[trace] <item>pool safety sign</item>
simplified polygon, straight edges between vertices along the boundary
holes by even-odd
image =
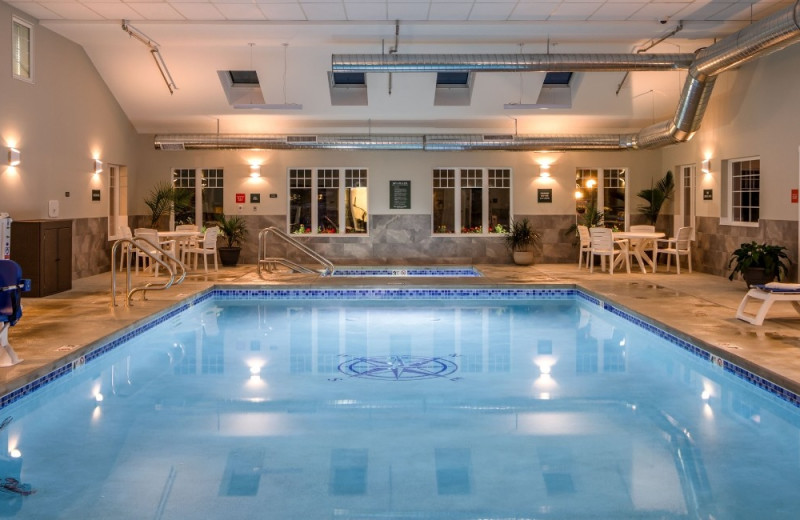
[[[245,194],[243,193],[236,193],[235,196],[236,203],[245,203]]]

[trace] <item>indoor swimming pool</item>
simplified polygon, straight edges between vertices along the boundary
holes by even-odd
[[[102,345],[82,359],[30,387],[4,397],[0,417],[0,438],[7,448],[0,458],[0,517],[59,519],[528,519],[795,519],[800,505],[800,413],[796,396],[773,387],[771,394],[748,381],[769,384],[580,290],[509,288],[383,288],[214,290]]]

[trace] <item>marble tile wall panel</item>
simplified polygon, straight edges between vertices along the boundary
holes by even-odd
[[[717,217],[697,217],[696,241],[693,245],[693,268],[701,272],[723,276],[727,276],[729,272],[727,265],[731,254],[741,243],[755,240],[760,243],[764,242],[777,245],[782,245],[787,248],[787,254],[793,263],[790,275],[790,280],[797,280],[798,223],[793,221],[761,220],[758,227],[748,227],[721,225]]]
[[[81,278],[109,271],[110,267],[110,253],[112,244],[108,240],[107,229],[109,220],[105,217],[97,218],[79,218],[73,220],[72,249],[72,264],[73,278]]]

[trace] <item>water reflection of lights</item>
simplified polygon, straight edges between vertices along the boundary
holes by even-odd
[[[12,458],[20,458],[22,455],[21,451],[17,448],[14,448],[9,451],[9,456]]]

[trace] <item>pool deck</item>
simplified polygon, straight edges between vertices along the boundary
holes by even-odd
[[[42,298],[23,298],[24,316],[9,332],[10,342],[23,362],[15,366],[0,368],[0,395],[4,395],[79,357],[93,348],[92,344],[119,331],[136,325],[169,307],[215,285],[230,286],[356,287],[375,286],[397,287],[494,286],[522,285],[535,286],[577,286],[642,316],[680,336],[686,337],[712,353],[729,360],[800,395],[800,316],[788,302],[774,305],[763,326],[753,326],[735,318],[735,311],[746,291],[744,282],[700,273],[665,273],[663,265],[659,274],[593,273],[578,269],[576,264],[546,264],[527,267],[507,265],[477,265],[485,277],[475,278],[381,278],[321,277],[280,272],[258,276],[253,264],[221,269],[218,273],[190,275],[182,284],[165,291],[149,291],[145,302],[136,294],[133,306],[124,307],[121,296],[117,297],[117,308],[110,305],[110,273],[74,280],[72,290]],[[121,287],[125,282],[123,274],[117,276],[117,282]],[[153,277],[140,277],[140,281],[153,281]]]

